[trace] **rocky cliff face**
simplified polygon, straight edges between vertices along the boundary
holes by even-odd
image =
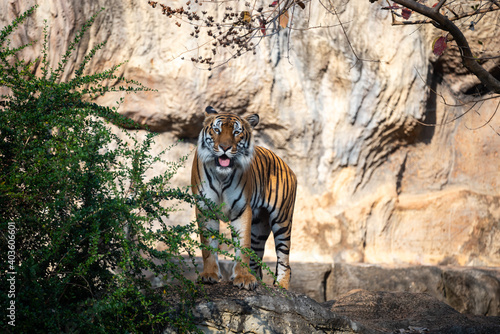
[[[185,140],[169,152],[169,158],[175,160],[193,150],[206,106],[211,105],[222,111],[257,113],[261,116],[261,123],[256,130],[257,143],[273,150],[285,159],[298,176],[299,188],[292,235],[292,261],[303,261],[473,265],[500,266],[500,175],[499,170],[500,116],[496,115],[485,125],[498,107],[498,99],[478,103],[467,113],[471,105],[460,105],[467,95],[456,98],[454,94],[474,91],[478,84],[473,77],[465,75],[457,61],[456,50],[451,49],[443,59],[435,59],[430,49],[437,32],[431,27],[392,27],[388,13],[366,0],[335,1],[341,20],[345,23],[350,42],[362,60],[356,60],[334,16],[328,15],[318,4],[314,4],[308,17],[312,25],[330,25],[334,27],[301,31],[285,31],[262,42],[255,55],[246,55],[210,71],[202,70],[182,58],[183,51],[197,47],[184,28],[178,29],[144,1],[88,1],[56,0],[51,2],[39,1],[40,7],[25,29],[21,28],[14,42],[41,39],[44,18],[48,21],[50,36],[49,58],[55,64],[66,49],[75,31],[102,6],[106,8],[79,46],[75,62],[80,60],[91,47],[104,41],[108,43],[91,64],[91,71],[102,70],[125,60],[130,60],[121,69],[125,77],[136,80],[159,91],[126,96],[120,111],[124,114],[162,133],[155,148],[159,151],[179,139]],[[498,32],[498,12],[478,22],[474,37],[488,47],[499,49]],[[37,2],[11,0],[0,3],[1,24],[8,22],[16,15]],[[177,176],[176,185],[189,185],[190,161]],[[192,212],[188,209],[169,218],[176,224],[192,219]],[[98,102],[111,105],[119,97],[110,95]],[[304,14],[295,17],[299,26],[305,23]],[[26,49],[26,56],[34,58],[34,49]],[[69,76],[75,66],[70,62],[66,70]],[[438,122],[439,126],[429,127],[421,124]]]

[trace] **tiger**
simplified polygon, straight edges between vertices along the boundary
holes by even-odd
[[[285,289],[289,288],[291,273],[289,261],[291,242],[292,221],[296,195],[297,183],[296,175],[286,163],[274,153],[266,148],[255,145],[252,130],[259,122],[258,114],[242,117],[230,112],[218,112],[210,106],[205,109],[205,118],[200,132],[192,166],[191,187],[193,194],[207,198],[218,205],[222,204],[222,212],[232,226],[240,246],[244,248],[251,248],[262,261],[267,240],[272,230],[274,238],[277,258],[275,282]],[[234,286],[252,291],[258,285],[256,276],[262,278],[262,267],[239,249],[235,249],[235,256],[240,257],[242,263],[233,263],[231,279]],[[202,249],[203,270],[199,277],[200,282],[212,284],[216,283],[222,278],[218,260],[218,253]],[[199,227],[203,230],[219,231],[219,220],[215,219],[203,221],[198,219]],[[211,249],[217,249],[219,245],[217,238],[207,238],[200,233],[201,244],[212,246]],[[196,206],[196,217],[200,216],[200,208]],[[256,275],[250,273],[248,266]]]

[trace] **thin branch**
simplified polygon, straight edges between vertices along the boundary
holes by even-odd
[[[484,8],[480,10],[477,10],[465,13],[459,14],[454,13],[455,16],[451,18],[446,18],[451,22],[459,20],[464,18],[469,17],[480,14],[484,14],[495,11],[500,10],[500,8],[495,8],[492,7],[488,8]],[[410,21],[400,21],[396,20],[391,24],[394,25],[410,25],[427,24],[431,24],[436,21],[435,20],[431,18],[429,19]],[[421,13],[423,15],[429,17],[428,15]]]
[[[434,11],[436,12],[440,12],[439,11],[444,4],[447,0],[442,0],[434,7]]]
[[[328,0],[330,4],[331,8],[331,9],[325,6],[321,0],[318,0],[325,10],[326,10],[331,14],[335,16],[338,20],[344,35],[350,48],[356,59],[356,61],[355,65],[360,61],[376,62],[380,62],[379,60],[375,60],[363,59],[358,56],[354,48],[351,43],[346,30],[334,6],[331,1],[332,0]]]
[[[491,2],[495,4],[499,9],[500,7],[500,3],[498,1],[494,0],[490,0]]]
[[[291,30],[298,31],[306,31],[316,29],[328,28],[332,28],[340,26],[343,24],[345,24],[344,25],[352,22],[353,21],[348,21],[343,23],[330,25],[324,25],[312,26],[305,28],[287,27]]]
[[[493,128],[490,123],[493,118],[496,114],[500,106],[500,100],[495,110],[489,119],[483,124],[475,128],[470,128],[466,126],[468,130],[477,130],[482,128],[487,125],[499,136],[500,136],[500,133]],[[478,114],[481,118],[481,114],[476,110],[474,110],[476,114]]]
[[[425,123],[421,121],[420,121],[414,117],[414,120],[419,124],[425,126],[433,127],[438,126],[442,126],[447,125],[461,118],[467,114],[474,108],[477,103],[478,102],[474,102],[471,107],[461,114],[452,119],[451,120],[440,123]]]
[[[465,111],[465,112],[450,120],[442,123],[426,123],[419,120],[415,117],[413,117],[416,122],[421,125],[431,127],[442,126],[447,125],[459,119],[467,114],[479,103],[483,103],[488,100],[493,99],[498,99],[500,96],[498,95],[494,95],[489,97],[483,98],[477,100],[465,102],[458,99],[461,102],[457,104],[452,104],[448,103],[443,95],[435,90],[429,87],[429,88],[434,94],[442,99],[442,103],[447,106],[452,107],[463,107],[468,103],[472,103],[472,106]],[[421,81],[427,86],[427,84],[422,76],[419,71],[415,69]],[[490,122],[494,115],[488,120],[487,124]],[[500,100],[496,108],[498,109],[500,104]],[[492,128],[497,134],[499,133]],[[477,110],[474,110],[477,114]],[[496,109],[494,114],[496,114]]]

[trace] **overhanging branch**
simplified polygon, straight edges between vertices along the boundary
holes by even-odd
[[[472,52],[468,42],[461,30],[447,17],[441,14],[433,8],[423,5],[413,0],[392,0],[396,3],[414,11],[432,20],[437,28],[450,33],[453,37],[460,51],[462,63],[472,74],[476,75],[483,84],[490,90],[495,93],[500,94],[500,81],[498,80],[481,66],[477,61]]]
[[[499,10],[500,10],[500,7],[496,8],[490,7],[492,8],[484,8],[473,11],[468,12],[459,14],[454,13],[454,16],[448,19],[453,22],[464,18],[469,17],[480,14],[484,14]],[[410,25],[429,24],[433,24],[431,23],[435,21],[432,19],[428,19],[424,20],[420,20],[410,21],[411,20],[403,21],[393,21],[392,25]]]

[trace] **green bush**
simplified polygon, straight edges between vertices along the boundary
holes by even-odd
[[[168,182],[183,162],[167,163],[149,153],[154,135],[148,134],[143,142],[130,135],[130,146],[111,132],[108,121],[134,127],[132,122],[120,116],[114,108],[103,107],[90,102],[94,98],[113,91],[131,92],[149,90],[137,82],[121,79],[122,86],[105,87],[104,81],[120,79],[114,74],[120,65],[101,73],[84,75],[85,67],[94,55],[104,44],[97,45],[81,62],[70,79],[61,81],[65,67],[77,45],[96,17],[92,17],[81,29],[55,69],[50,68],[47,57],[47,27],[44,31],[44,45],[39,59],[32,63],[17,59],[18,52],[31,45],[12,47],[7,37],[36,9],[32,7],[0,32],[0,86],[6,93],[0,97],[0,201],[1,255],[0,282],[2,313],[0,323],[3,332],[30,333],[59,333],[63,332],[100,333],[153,332],[168,323],[180,332],[195,331],[189,310],[198,286],[182,277],[182,254],[192,254],[199,243],[190,236],[198,231],[195,223],[179,226],[166,226],[162,219],[173,209],[159,205],[163,199],[175,199],[193,204],[197,200],[185,189],[173,189]],[[144,276],[145,269],[169,280],[174,277],[180,283],[167,285],[162,291],[179,294],[181,301],[171,306],[160,293],[155,292]],[[158,162],[169,165],[167,172],[148,180],[144,173]],[[166,244],[164,252],[155,248],[157,241]],[[35,63],[40,67],[38,76],[34,74]]]
[[[0,89],[4,92],[0,98],[0,248],[3,260],[0,264],[0,302],[3,313],[0,322],[3,333],[129,333],[162,331],[167,326],[180,333],[197,331],[191,312],[195,299],[203,294],[202,287],[184,278],[183,270],[194,263],[195,248],[207,247],[197,242],[197,235],[203,233],[206,238],[218,238],[220,242],[239,248],[239,243],[212,231],[201,231],[196,222],[175,226],[167,226],[162,219],[176,208],[160,205],[165,198],[195,204],[203,201],[210,209],[202,213],[205,218],[221,217],[221,210],[202,198],[191,195],[188,189],[171,188],[169,181],[185,161],[169,162],[161,160],[162,154],[152,156],[150,150],[155,135],[150,133],[141,141],[125,130],[121,133],[129,138],[125,142],[110,130],[109,122],[135,128],[135,123],[119,115],[115,108],[102,107],[90,101],[109,92],[133,92],[150,90],[135,81],[118,78],[115,74],[121,64],[101,73],[84,74],[86,66],[104,43],[97,45],[87,54],[67,81],[61,79],[74,50],[99,13],[90,18],[77,34],[55,69],[50,68],[48,59],[47,26],[44,30],[44,41],[40,58],[31,63],[18,58],[18,53],[32,44],[12,47],[8,36],[36,10],[34,6],[0,31]],[[156,291],[145,277],[146,270],[160,277],[166,285]],[[158,162],[168,167],[165,172],[150,179],[144,176]],[[103,84],[110,81],[122,83],[111,87]],[[247,249],[241,249],[257,260],[256,254]],[[226,251],[219,251],[223,255],[235,257]],[[158,243],[164,243],[161,251],[156,247]]]

